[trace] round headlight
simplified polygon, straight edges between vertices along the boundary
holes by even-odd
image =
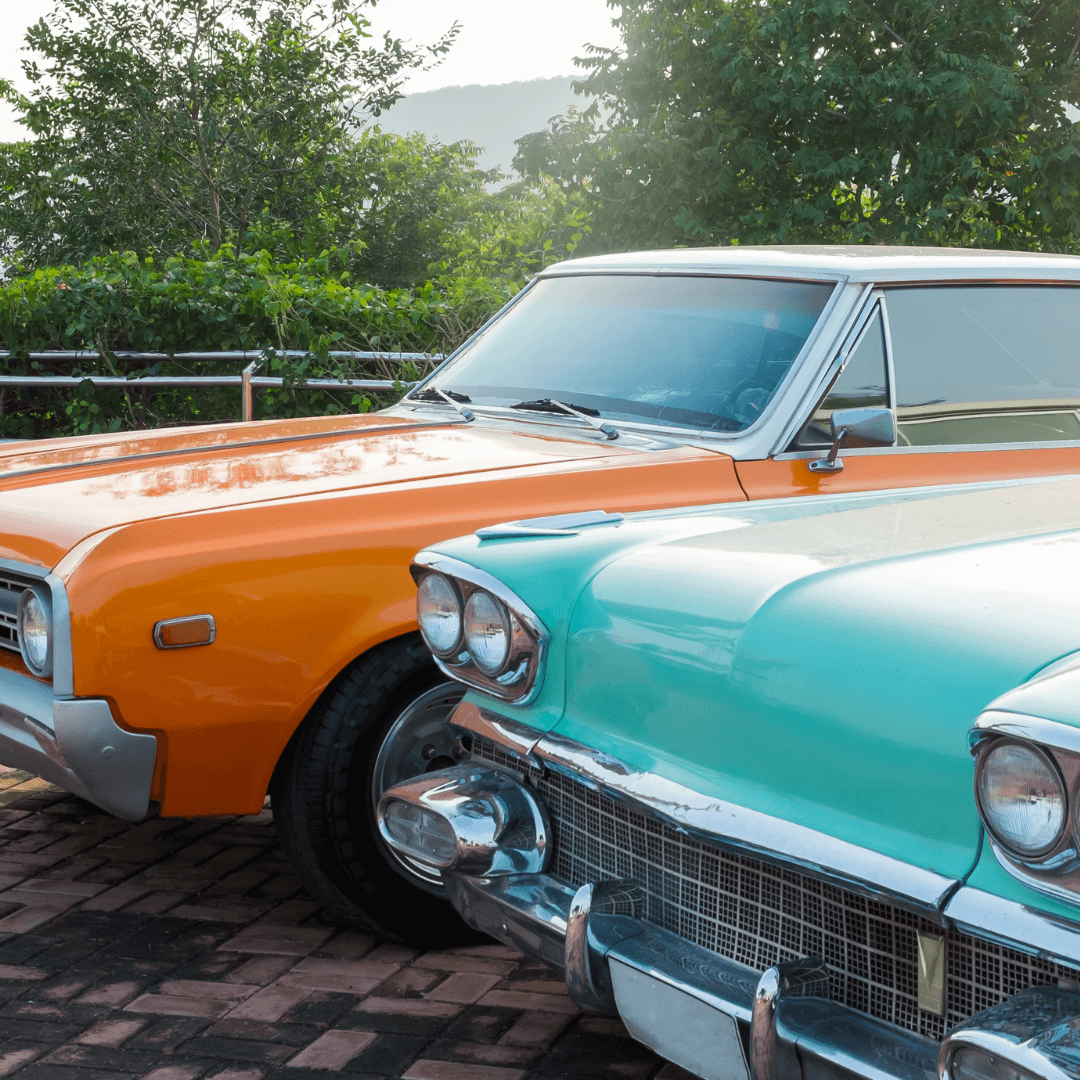
[[[458,647],[462,631],[461,604],[456,590],[447,578],[441,574],[433,572],[425,575],[418,586],[417,603],[418,622],[426,644],[437,655],[449,655]]]
[[[1034,857],[1050,851],[1059,840],[1065,827],[1067,808],[1064,786],[1056,767],[1046,754],[1032,746],[1016,742],[1001,742],[991,748],[982,758],[977,778],[977,792],[985,824],[1002,846],[1020,857]]]
[[[508,614],[503,604],[488,592],[478,589],[470,595],[465,607],[464,628],[466,645],[476,665],[481,671],[490,676],[498,674],[505,664],[510,650],[511,627]]]
[[[20,599],[18,611],[18,622],[19,640],[23,657],[28,667],[35,675],[44,676],[51,674],[52,658],[52,635],[51,606],[47,598],[32,589],[27,589]]]

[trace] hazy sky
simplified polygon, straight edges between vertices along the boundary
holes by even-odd
[[[613,46],[619,39],[610,22],[615,12],[602,0],[547,0],[542,4],[515,3],[504,0],[381,0],[377,7],[367,10],[376,32],[385,30],[418,43],[431,42],[456,21],[463,25],[456,44],[441,66],[415,76],[407,88],[417,92],[472,83],[493,84],[576,73],[572,57],[582,54],[585,42]],[[0,76],[21,83],[20,50],[26,27],[53,10],[53,0],[0,0]],[[22,129],[12,122],[11,114],[0,105],[0,142],[22,137]]]

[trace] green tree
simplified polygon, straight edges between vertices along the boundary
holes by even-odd
[[[568,191],[582,192],[592,213],[592,248],[742,242],[917,242],[1071,250],[1080,238],[1080,141],[1063,103],[1080,100],[1080,0],[795,0],[625,0],[617,20],[623,44],[580,61],[588,76],[575,87],[593,100],[587,109],[558,118],[548,130],[520,141],[515,165],[527,178],[551,174]]]
[[[32,87],[28,97],[0,82],[0,95],[18,109],[32,140],[0,149],[0,237],[6,237],[9,255],[28,265],[78,261],[113,250],[133,250],[162,256],[216,251],[226,242],[241,251],[272,247],[280,258],[304,256],[358,235],[366,194],[355,190],[358,164],[365,164],[355,140],[358,118],[378,114],[396,100],[407,72],[440,59],[456,35],[456,25],[429,47],[411,48],[388,36],[375,43],[361,9],[375,0],[274,0],[270,6],[248,0],[67,0],[27,32],[27,45],[36,56],[23,64]]]

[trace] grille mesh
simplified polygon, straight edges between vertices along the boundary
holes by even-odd
[[[3,575],[0,579],[0,648],[19,653],[20,649],[17,628],[17,614],[19,599],[29,583]]]
[[[646,893],[646,919],[706,949],[761,972],[779,961],[811,956],[823,958],[829,968],[831,999],[939,1042],[953,1025],[1031,985],[1080,986],[1080,972],[951,930],[946,939],[946,1001],[944,1017],[918,1007],[917,933],[941,935],[941,928],[911,913],[721,847],[693,840],[558,773],[528,769],[486,740],[474,739],[473,754],[525,774],[548,808],[554,835],[554,873],[574,886],[606,879],[634,878]]]

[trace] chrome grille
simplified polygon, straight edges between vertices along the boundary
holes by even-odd
[[[549,811],[554,837],[553,873],[575,886],[604,879],[634,878],[645,890],[647,919],[707,949],[760,972],[779,961],[807,956],[822,957],[828,966],[832,999],[940,1042],[950,1028],[1030,985],[1080,986],[1080,971],[950,930],[946,935],[946,1000],[944,1016],[918,1008],[917,933],[942,935],[941,928],[920,916],[709,843],[696,841],[559,773],[525,768],[492,743],[474,738],[474,755],[515,769],[535,787]]]
[[[0,578],[0,648],[20,653],[17,626],[17,614],[19,598],[30,583],[4,576]]]

